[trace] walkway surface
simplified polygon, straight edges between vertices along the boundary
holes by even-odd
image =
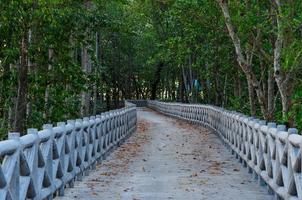
[[[91,172],[89,176],[85,177],[83,182],[76,182],[75,188],[67,189],[64,196],[56,199],[69,200],[73,199],[100,200],[117,200],[121,199],[130,200],[163,200],[167,199],[188,200],[199,200],[204,199],[215,200],[263,200],[272,199],[265,187],[260,187],[248,172],[246,168],[243,168],[223,145],[217,135],[202,127],[188,124],[179,120],[167,117],[148,109],[143,108],[138,110],[138,131],[127,142],[108,157],[108,159],[98,166],[96,171]]]

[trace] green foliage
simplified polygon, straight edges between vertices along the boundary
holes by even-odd
[[[88,94],[89,114],[95,114],[107,109],[119,106],[119,100],[130,98],[150,98],[155,87],[157,97],[163,100],[213,104],[248,114],[250,109],[246,77],[238,65],[234,47],[230,39],[220,7],[216,1],[202,0],[93,0],[89,1],[53,0],[34,1],[24,0],[16,1],[0,0],[0,109],[0,132],[3,137],[13,128],[14,115],[18,113],[14,110],[17,94],[22,38],[26,35],[30,40],[27,48],[29,65],[28,79],[26,127],[40,127],[45,123],[50,123],[83,116],[83,94]],[[252,51],[253,58],[252,63],[256,78],[266,87],[268,73],[273,67],[275,39],[278,33],[275,8],[271,1],[241,1],[229,0],[231,18],[234,24],[245,54]],[[297,127],[302,127],[301,92],[300,74],[302,53],[301,46],[301,26],[302,22],[301,1],[291,1],[283,5],[280,15],[285,41],[282,51],[282,67],[286,73],[294,70],[293,86],[292,107],[287,118],[293,118]],[[274,84],[276,102],[274,115],[276,120],[282,122],[282,108],[276,84]],[[261,118],[260,105],[257,101],[257,116]],[[193,85],[196,80],[201,86],[201,91]],[[88,52],[88,58],[83,58],[84,50]],[[90,70],[84,69],[88,61]],[[259,38],[255,47],[254,41]]]

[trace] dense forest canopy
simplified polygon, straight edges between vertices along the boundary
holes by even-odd
[[[43,124],[91,115],[120,106],[122,99],[159,99],[167,101],[179,101],[189,103],[200,103],[217,105],[271,121],[286,123],[291,126],[302,127],[302,84],[301,80],[302,36],[302,1],[286,0],[146,0],[0,0],[0,131],[3,138],[9,131],[18,131],[24,133],[27,127],[39,127]]]

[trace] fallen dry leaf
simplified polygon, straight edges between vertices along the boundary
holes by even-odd
[[[199,175],[195,172],[189,177],[197,177]]]

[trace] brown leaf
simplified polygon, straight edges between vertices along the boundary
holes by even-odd
[[[199,175],[195,172],[191,175],[191,177],[195,177]]]

